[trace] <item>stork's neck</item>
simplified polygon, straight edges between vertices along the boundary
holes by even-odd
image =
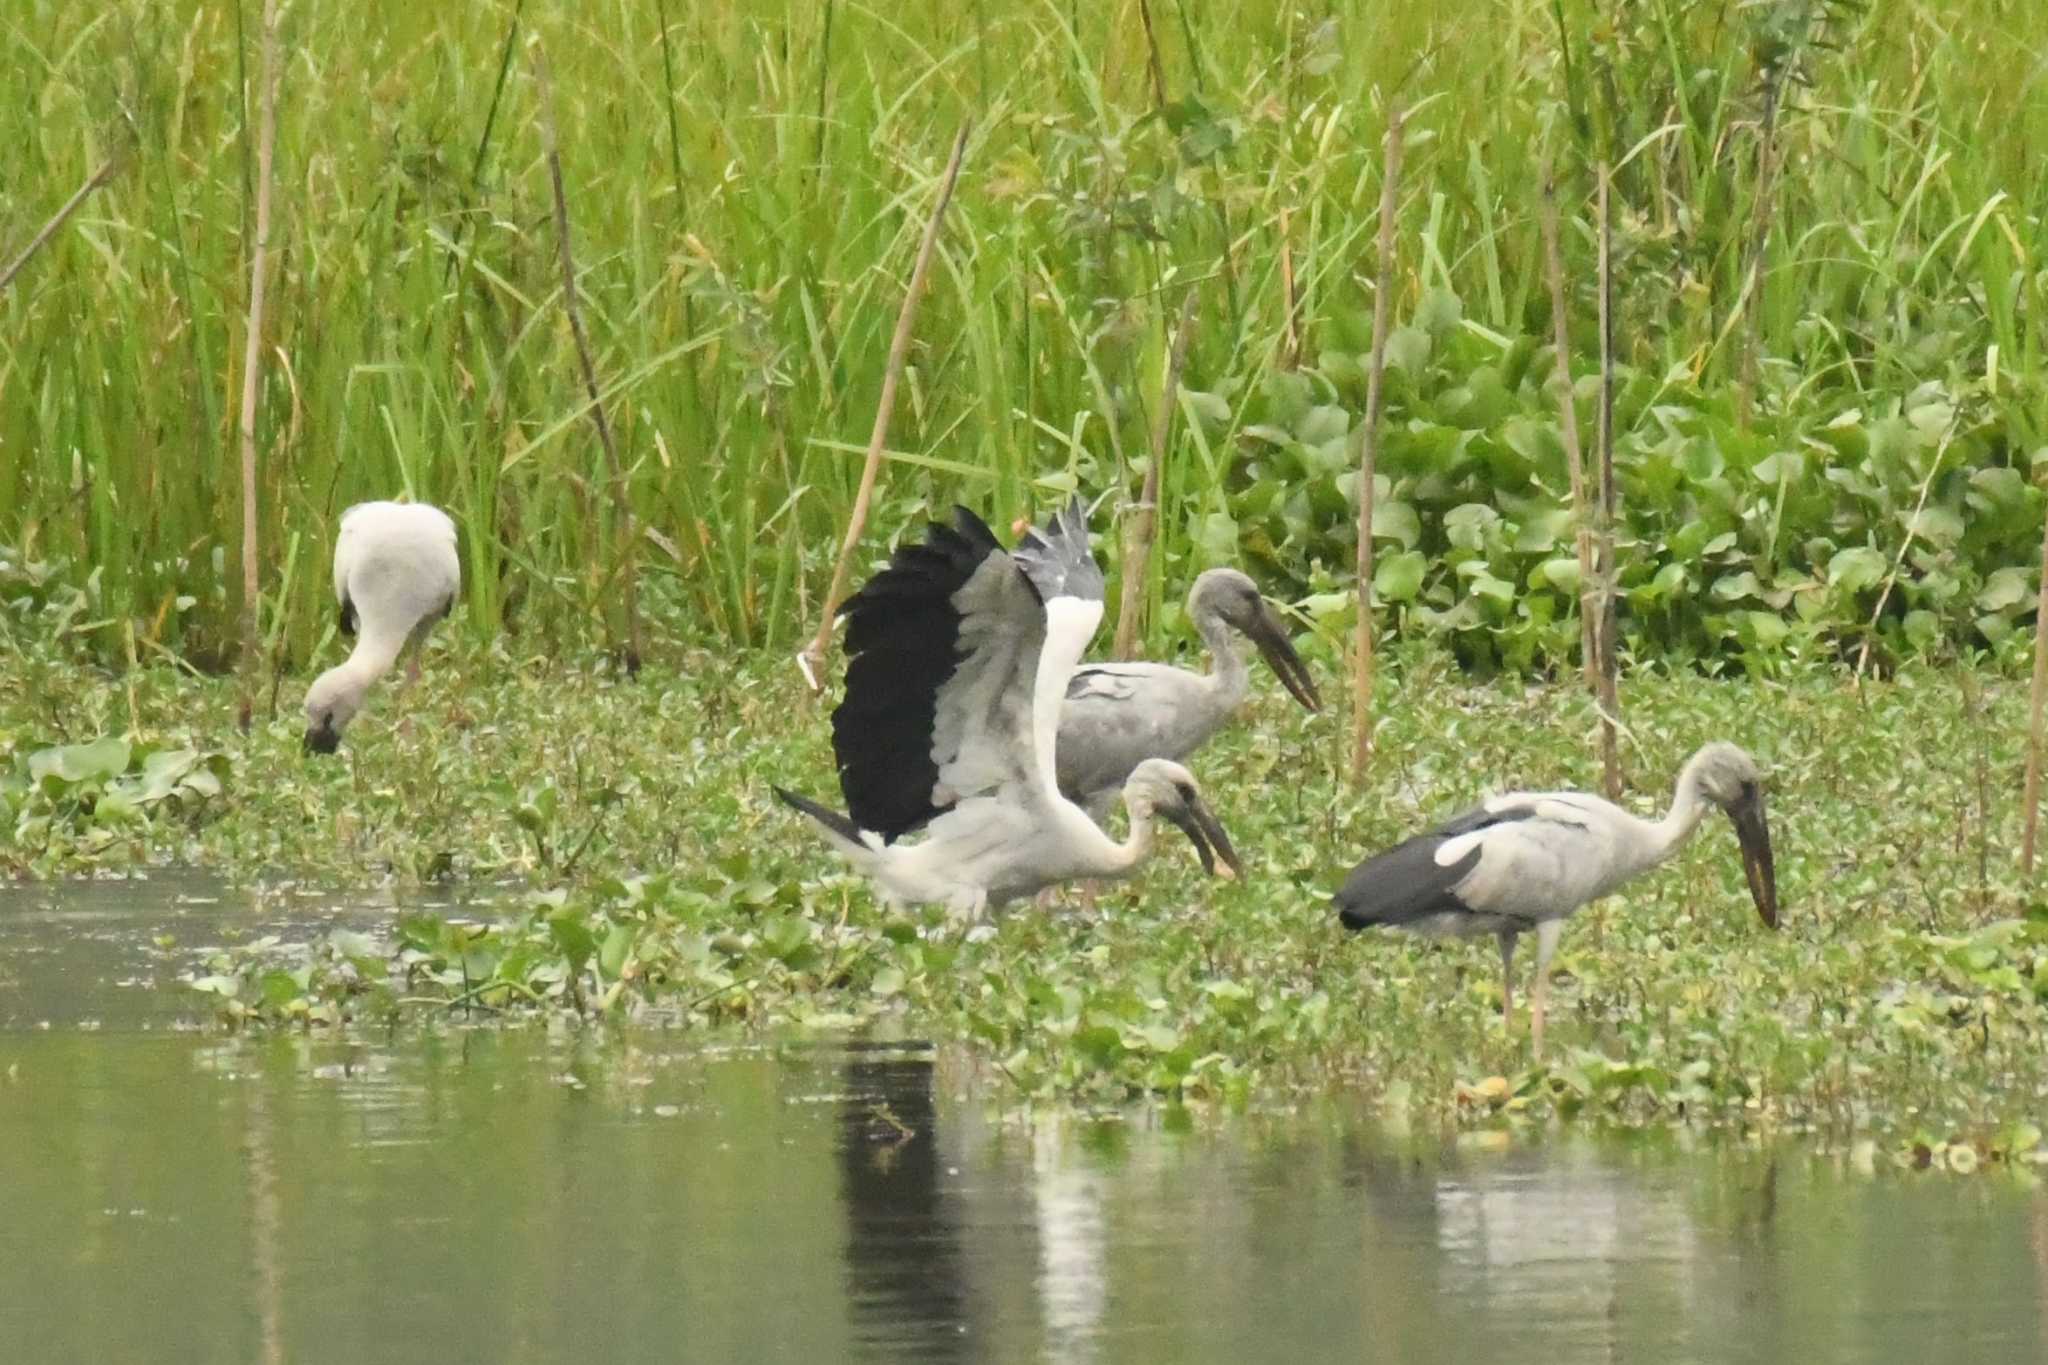
[[[366,687],[388,672],[396,661],[408,638],[407,631],[386,628],[359,618],[359,632],[356,644],[349,657],[336,671],[345,671],[355,681]]]
[[[1652,842],[1651,862],[1660,861],[1671,854],[1691,836],[1709,809],[1710,803],[1703,793],[1699,763],[1697,757],[1686,765],[1679,778],[1671,807],[1662,819],[1651,827]]]
[[[1149,808],[1132,807],[1128,810],[1129,824],[1127,836],[1123,841],[1113,843],[1110,856],[1113,865],[1104,875],[1115,877],[1127,875],[1149,857],[1154,847],[1157,829],[1157,819]]]
[[[1238,649],[1234,631],[1210,608],[1195,609],[1191,603],[1190,615],[1212,658],[1209,685],[1226,707],[1233,709],[1247,694],[1249,687],[1248,667]]]

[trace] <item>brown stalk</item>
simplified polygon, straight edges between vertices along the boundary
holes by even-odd
[[[238,725],[245,734],[251,727],[259,645],[258,636],[257,453],[256,422],[260,390],[262,343],[271,216],[271,195],[276,123],[276,101],[279,82],[277,0],[265,0],[263,24],[263,90],[258,135],[255,236],[250,262],[251,281],[246,330],[239,429],[242,502],[242,553],[243,587]]]
[[[797,664],[812,692],[822,691],[821,666],[837,608],[844,594],[852,556],[865,526],[910,341],[917,307],[936,246],[939,229],[958,177],[971,125],[963,123],[956,136],[937,198],[929,218],[898,317],[887,360],[876,415],[855,500],[825,599],[819,627],[811,642],[795,656]]]
[[[1571,377],[1569,329],[1561,252],[1555,178],[1546,164],[1543,176],[1543,235],[1553,314],[1560,424],[1571,490],[1575,542],[1580,572],[1580,605],[1583,667],[1588,688],[1597,698],[1600,694],[1601,653],[1597,586],[1593,569],[1592,512],[1588,504],[1583,455]]]
[[[1184,294],[1158,406],[1151,433],[1150,458],[1140,497],[1125,526],[1119,614],[1113,642],[1113,657],[1127,659],[1134,657],[1141,621],[1148,564],[1155,540],[1163,465],[1166,457],[1179,385],[1191,339],[1196,313],[1196,293],[1192,287]]]
[[[120,159],[110,159],[94,172],[54,214],[0,275],[0,293],[4,291],[27,263],[55,234],[92,192],[106,184],[118,172]]]
[[[1289,370],[1297,368],[1302,346],[1299,325],[1300,303],[1291,247],[1290,210],[1284,205],[1279,209],[1280,263],[1283,298],[1284,324],[1280,354],[1277,361],[1278,369]]]
[[[1596,531],[1599,603],[1596,632],[1599,659],[1598,704],[1601,713],[1600,740],[1604,787],[1609,800],[1619,800],[1623,791],[1618,749],[1618,699],[1615,586],[1616,580],[1615,545],[1616,488],[1614,462],[1614,354],[1612,228],[1610,209],[1611,168],[1603,162],[1598,173],[1598,281],[1600,352],[1600,386],[1597,441],[1600,462],[1599,517]]]
[[[1367,413],[1362,427],[1356,569],[1357,617],[1354,640],[1352,781],[1362,786],[1371,755],[1373,742],[1372,699],[1374,686],[1373,589],[1373,543],[1374,487],[1384,395],[1384,376],[1393,285],[1394,223],[1403,148],[1404,111],[1397,107],[1391,111],[1386,132],[1378,241],[1378,257],[1372,345],[1368,383]]]
[[[530,45],[539,89],[539,112],[544,151],[550,177],[566,310],[589,403],[588,409],[606,457],[623,536],[622,555],[619,570],[626,628],[624,663],[629,674],[637,676],[642,660],[642,637],[637,605],[637,529],[623,466],[603,402],[592,354],[582,318],[571,241],[571,227],[559,152],[550,69],[541,43],[535,38]]]
[[[1139,0],[1139,10],[1147,44],[1148,66],[1155,102],[1155,108],[1164,108],[1168,102],[1161,53],[1148,0]]]
[[[2042,571],[2037,600],[2036,633],[2028,737],[2028,756],[2023,797],[2024,827],[2021,862],[2023,872],[2031,875],[2034,865],[2037,839],[2044,742],[2044,710],[2048,710],[2048,521],[2044,521],[2042,552]]]

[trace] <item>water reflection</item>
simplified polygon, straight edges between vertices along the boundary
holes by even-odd
[[[943,1186],[933,1061],[929,1047],[907,1051],[893,1047],[849,1050],[844,1065],[838,1141],[842,1201],[848,1226],[846,1261],[848,1285],[860,1341],[906,1357],[927,1360],[964,1359],[970,1354],[959,1221]]]
[[[1236,1361],[1271,1358],[1992,1361],[2038,1358],[2048,1345],[2048,1202],[2010,1176],[1861,1178],[1801,1148],[1686,1135],[1622,1142],[1554,1133],[1497,1150],[1383,1130],[1369,1114],[1323,1109],[1281,1117],[1017,1114],[988,1106],[991,1082],[959,1057],[917,1046],[787,1045],[658,1028],[399,1031],[392,1035],[222,1034],[173,993],[119,985],[137,969],[166,971],[153,934],[284,923],[298,932],[376,908],[313,903],[311,921],[269,899],[171,904],[93,887],[75,917],[61,887],[0,899],[0,1340],[10,1361],[250,1361],[869,1360]]]

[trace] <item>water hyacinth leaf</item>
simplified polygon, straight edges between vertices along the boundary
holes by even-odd
[[[1434,286],[1425,290],[1418,301],[1412,321],[1413,325],[1433,335],[1441,335],[1456,327],[1463,319],[1462,301],[1456,293],[1442,286]]]
[[[1907,612],[1902,623],[1903,632],[1908,642],[1923,652],[1931,650],[1939,643],[1941,632],[1939,618],[1932,612],[1925,609],[1916,609]]]
[[[1724,576],[1716,580],[1709,591],[1712,596],[1721,601],[1735,601],[1751,597],[1762,598],[1764,588],[1753,571],[1744,571],[1739,573]]]
[[[1757,462],[1751,472],[1758,483],[1775,486],[1781,483],[1795,485],[1802,483],[1806,474],[1806,457],[1799,452],[1786,450],[1775,453]]]
[[[1387,339],[1386,360],[1388,368],[1410,374],[1419,374],[1428,364],[1432,348],[1432,339],[1427,331],[1411,326],[1391,328]]]
[[[1372,527],[1375,539],[1397,541],[1404,550],[1413,550],[1422,537],[1421,518],[1411,503],[1398,500],[1379,500],[1376,496]]]
[[[68,784],[106,780],[124,773],[130,761],[131,749],[127,742],[117,737],[107,736],[87,743],[58,746],[33,753],[28,760],[31,781],[40,782],[47,776]]]
[[[549,916],[547,920],[549,932],[556,946],[568,960],[572,970],[580,972],[597,951],[597,941],[582,911],[564,909]],[[488,976],[491,972],[487,968],[475,974]]]
[[[1901,514],[1900,519],[1908,533],[1941,548],[1951,547],[1961,539],[1964,533],[1964,522],[1960,515],[1945,506],[1923,506],[1916,512]]]
[[[2013,566],[2006,566],[1993,571],[1987,578],[1974,602],[1980,611],[1990,613],[2006,612],[2034,600],[2033,571]]]
[[[1547,553],[1572,534],[1573,515],[1569,508],[1550,508],[1526,516],[1518,528],[1513,548],[1518,554],[1540,554]]]
[[[1304,445],[1317,446],[1345,437],[1350,427],[1350,413],[1344,408],[1333,403],[1310,407],[1295,425],[1294,437]]]
[[[1412,601],[1420,591],[1427,567],[1425,555],[1415,551],[1404,551],[1382,557],[1375,567],[1373,587],[1375,600],[1392,603]]]
[[[2019,471],[2007,466],[1995,466],[1977,470],[1971,473],[1969,499],[1973,507],[1984,510],[2014,511],[2025,505],[2026,483]]]
[[[1566,594],[1575,596],[1579,593],[1583,580],[1581,565],[1575,557],[1557,557],[1540,562],[1532,576],[1531,586],[1541,586],[1547,584]]]
[[[1181,392],[1181,400],[1194,417],[1213,433],[1227,427],[1231,417],[1231,409],[1227,400],[1214,393],[1183,388]]]
[[[1483,551],[1487,532],[1502,519],[1493,507],[1478,503],[1465,503],[1451,509],[1444,517],[1445,532],[1453,547],[1474,551]]]
[[[599,970],[608,978],[619,977],[636,944],[640,931],[639,924],[627,922],[613,925],[605,936],[597,955]]]
[[[1884,555],[1866,545],[1839,550],[1829,561],[1828,582],[1831,587],[1840,587],[1853,592],[1876,586],[1885,574],[1887,566]]]
[[[1218,510],[1207,513],[1195,524],[1194,537],[1202,561],[1210,565],[1223,565],[1234,564],[1238,558],[1239,524],[1227,511]]]

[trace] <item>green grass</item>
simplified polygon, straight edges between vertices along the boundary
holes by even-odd
[[[687,1027],[908,1028],[973,1044],[993,1095],[1116,1103],[1140,1094],[1271,1107],[1332,1091],[1361,1094],[1420,1123],[1493,1126],[1578,1117],[1639,1126],[1690,1120],[1913,1144],[2029,1148],[2048,1074],[2048,925],[2015,860],[2022,681],[2009,675],[1916,668],[1853,690],[1833,670],[1803,669],[1777,681],[1716,681],[1644,670],[1625,684],[1634,808],[1660,809],[1683,757],[1707,738],[1735,738],[1765,762],[1785,921],[1776,935],[1758,928],[1726,823],[1715,818],[1670,865],[1569,924],[1558,965],[1547,1067],[1531,1063],[1522,1015],[1503,1029],[1495,947],[1340,932],[1327,893],[1356,859],[1499,788],[1593,784],[1590,710],[1577,687],[1463,682],[1440,651],[1406,648],[1389,660],[1379,762],[1363,791],[1340,780],[1338,718],[1306,718],[1272,687],[1195,765],[1249,869],[1241,885],[1205,879],[1179,840],[1093,912],[1012,910],[986,943],[962,943],[934,914],[889,912],[767,790],[772,782],[833,796],[825,709],[806,700],[779,655],[689,654],[630,683],[610,670],[500,649],[441,656],[411,699],[379,693],[334,761],[303,757],[291,713],[236,734],[231,683],[147,667],[118,677],[47,658],[0,689],[0,747],[16,756],[106,732],[220,756],[221,794],[106,815],[0,786],[17,839],[1,853],[19,872],[121,872],[175,859],[255,883],[277,878],[340,885],[442,877],[503,885],[502,918],[470,927],[410,917],[373,936],[309,930],[302,945],[172,945],[165,950],[206,992],[192,1007],[249,1027],[428,1027],[466,1018],[640,1017]],[[1311,666],[1328,671],[1329,645],[1309,640]]]
[[[1316,16],[1282,4],[1155,6],[1170,111],[1156,117],[1136,5],[526,4],[446,6],[306,0],[288,7],[277,177],[276,279],[265,349],[260,525],[266,638],[286,665],[311,657],[326,633],[325,548],[346,504],[401,492],[447,505],[463,528],[467,633],[574,644],[602,634],[623,554],[563,315],[527,41],[544,41],[554,72],[582,291],[639,518],[655,642],[789,643],[806,628],[854,482],[903,283],[951,134],[966,119],[976,128],[897,414],[877,535],[956,495],[1004,519],[1044,502],[1043,481],[1133,487],[1178,292],[1202,296],[1188,385],[1224,404],[1216,430],[1183,422],[1171,453],[1157,599],[1211,559],[1249,558],[1308,593],[1343,581],[1342,507],[1255,522],[1231,500],[1284,330],[1280,217],[1285,211],[1310,369],[1349,364],[1368,307],[1380,139],[1390,101],[1414,106],[1395,278],[1399,318],[1447,288],[1470,338],[1548,337],[1537,228],[1539,166],[1552,157],[1564,178],[1580,372],[1591,348],[1589,168],[1618,163],[1621,337],[1629,372],[1724,392],[1741,373],[1748,329],[1735,312],[1754,263],[1760,270],[1758,449],[1808,449],[1820,427],[1932,384],[1973,418],[1967,464],[2030,471],[2042,424],[2044,42],[2032,0],[1593,6],[1582,0],[1477,0]],[[0,301],[0,545],[91,593],[72,635],[102,660],[167,649],[208,670],[232,657],[239,493],[231,450],[251,211],[257,19],[216,5],[27,1],[0,24],[0,57],[17,76],[0,133],[16,149],[0,242],[19,243],[107,155],[127,163]],[[1742,548],[1760,571],[1804,569],[1769,516],[1746,518]],[[1782,173],[1760,206],[1755,129],[1774,86]],[[1644,415],[1623,437],[1625,466],[1657,439]],[[1899,536],[1890,506],[1868,534],[1887,555]]]

